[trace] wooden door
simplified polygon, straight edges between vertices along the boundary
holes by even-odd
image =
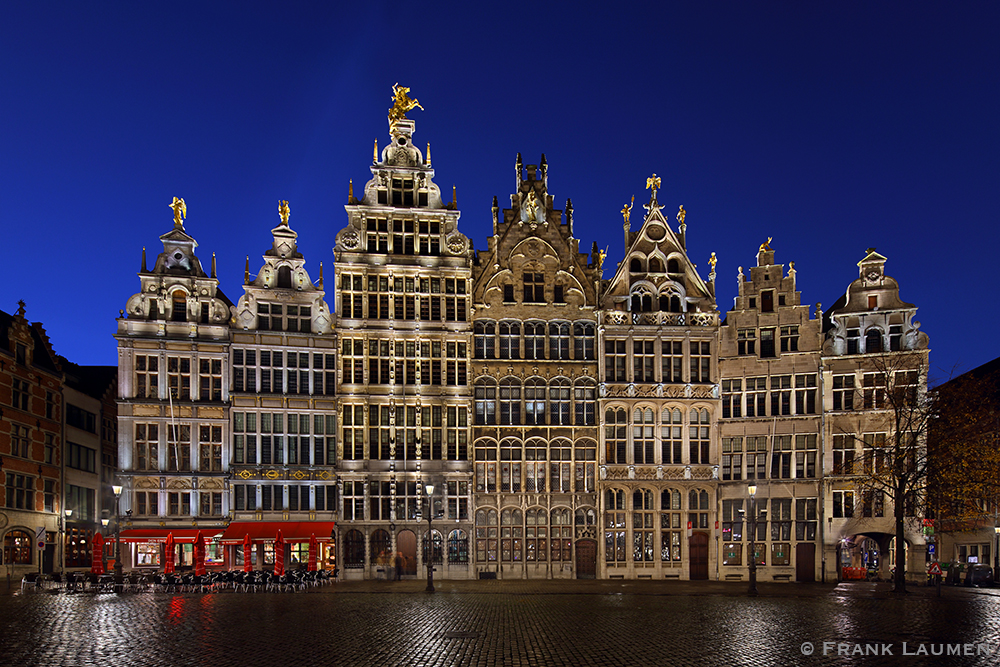
[[[689,539],[689,576],[691,580],[706,580],[709,578],[708,557],[708,534],[701,532],[694,532]]]
[[[582,579],[594,579],[596,575],[597,545],[596,541],[587,539],[581,539],[576,544],[576,566],[577,578]]]
[[[402,566],[400,574],[403,576],[415,576],[417,572],[416,553],[416,546],[417,541],[414,532],[407,530],[403,530],[398,534],[397,539],[398,549],[401,556]]]
[[[811,582],[815,581],[815,557],[816,545],[813,543],[798,543],[796,546],[795,556],[796,562],[796,581],[801,582]]]

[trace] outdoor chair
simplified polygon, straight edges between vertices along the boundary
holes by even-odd
[[[38,588],[41,584],[38,573],[34,572],[24,574],[21,583],[21,592],[24,592],[25,588]]]

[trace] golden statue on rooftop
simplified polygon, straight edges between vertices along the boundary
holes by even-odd
[[[712,252],[710,257],[708,261],[711,267],[711,272],[714,273],[716,268],[717,260],[716,252]]]
[[[684,205],[680,205],[678,213],[676,217],[677,220],[680,225],[684,225],[686,216],[686,212],[683,206]]]
[[[624,224],[627,228],[630,223],[630,217],[631,211],[634,205],[634,194],[629,205],[625,205],[621,211],[624,219]]]
[[[176,228],[183,228],[183,221],[186,217],[186,204],[184,200],[175,196],[169,207],[173,209],[174,213],[174,223]]]
[[[417,100],[409,97],[408,93],[412,90],[408,87],[399,86],[398,82],[392,86],[394,105],[390,110],[388,118],[391,123],[405,118],[405,114],[412,109],[417,108],[424,110]]]
[[[281,224],[287,226],[290,215],[290,208],[287,200],[279,200],[278,210],[281,221]]]
[[[768,237],[767,241],[760,246],[759,251],[759,252],[770,251],[773,249],[769,245],[772,240],[772,237]]]
[[[653,189],[653,198],[655,199],[656,195],[656,191],[661,188],[661,178],[654,173],[652,176],[647,178],[646,189]]]

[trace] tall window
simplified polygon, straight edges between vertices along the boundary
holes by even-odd
[[[67,461],[66,463],[68,467],[86,472],[97,473],[97,450],[72,442],[68,442]]]
[[[477,443],[475,450],[475,471],[476,493],[495,493],[497,489],[497,448],[495,442],[486,441],[482,443]]]
[[[707,529],[709,526],[708,512],[709,506],[709,499],[707,491],[692,490],[689,494],[689,513],[688,518],[693,528]]]
[[[771,394],[771,416],[791,415],[791,381],[792,379],[790,375],[784,375],[778,376],[771,376],[770,382]]]
[[[709,464],[709,430],[709,414],[707,409],[694,409],[690,410],[689,441],[690,464]]]
[[[500,359],[520,359],[520,340],[521,330],[520,323],[516,322],[501,322],[499,326],[500,342]]]
[[[525,423],[531,425],[544,425],[546,422],[545,389],[545,380],[536,377],[527,379],[524,386],[525,406]]]
[[[364,447],[364,405],[345,405],[343,409],[343,430],[344,458],[351,460],[361,460],[365,458]]]
[[[791,539],[792,498],[772,498],[770,501],[771,508],[770,509],[771,541],[787,541]]]
[[[633,463],[638,464],[654,464],[655,428],[653,409],[647,408],[643,409],[637,408],[633,415],[632,437],[633,445]]]
[[[594,442],[589,440],[581,440],[576,443],[575,452],[575,491],[582,492],[592,493],[595,488],[596,448]]]
[[[743,540],[743,499],[722,500],[722,540],[725,542],[738,542]]]
[[[605,340],[605,382],[626,382],[626,367],[627,363],[626,346],[626,340]]]
[[[203,424],[199,426],[199,470],[203,472],[210,471],[222,471],[222,427],[218,425]]]
[[[692,341],[690,344],[690,358],[691,376],[690,381],[693,383],[707,383],[711,382],[710,374],[711,362],[711,343],[702,341]]]
[[[795,478],[815,478],[817,474],[816,464],[817,458],[817,434],[800,434],[795,436]]]
[[[4,563],[13,564],[30,565],[32,562],[33,540],[31,535],[24,531],[18,530],[11,530],[4,536],[3,547],[3,559]]]
[[[447,459],[453,461],[468,460],[468,412],[466,407],[448,406],[447,411]]]
[[[652,383],[656,381],[654,371],[655,367],[654,340],[633,340],[633,381],[637,383]]]
[[[485,425],[489,425],[496,424],[496,412],[497,390],[496,381],[491,379],[478,380],[474,389],[476,417],[475,415],[476,424]]]
[[[766,417],[767,379],[764,375],[759,377],[754,377],[746,378],[746,392],[745,413],[747,417]]]
[[[864,409],[882,409],[886,407],[886,394],[887,374],[883,373],[865,373],[863,376],[863,387]]]
[[[544,446],[544,442],[537,440],[528,443],[529,446],[525,448],[525,490],[528,492],[544,492],[546,487],[546,470],[547,450]]]
[[[570,425],[570,380],[563,378],[556,378],[550,383],[549,392],[550,423],[554,425]]]
[[[360,481],[345,481],[343,484],[343,520],[348,521],[359,521],[364,520],[364,482]]]
[[[738,354],[742,356],[752,355],[756,355],[756,330],[751,328],[746,329],[737,329],[737,340]]]
[[[746,438],[746,480],[762,479],[766,478],[767,436],[751,436]]]
[[[607,562],[613,564],[626,564],[626,521],[625,494],[623,490],[609,489],[605,492],[605,505],[604,509],[605,523],[605,553]]]
[[[445,346],[446,354],[445,362],[446,368],[446,385],[451,386],[465,386],[467,383],[467,370],[468,366],[467,345],[465,342],[447,342]]]
[[[849,475],[854,474],[854,466],[856,446],[855,445],[855,436],[842,434],[833,436],[833,475]]]
[[[627,464],[626,454],[627,446],[627,414],[623,408],[606,410],[605,421],[605,443],[606,451],[605,462],[609,464]]]
[[[742,379],[731,379],[729,380],[722,380],[722,418],[738,418],[742,416]]]
[[[772,437],[773,443],[771,461],[771,479],[787,479],[791,478],[791,463],[792,435],[777,435]]]
[[[762,328],[760,331],[760,358],[772,358],[776,356],[775,351],[775,328]]]
[[[523,558],[523,521],[521,509],[505,509],[501,511],[500,540],[501,560],[509,562],[521,562]]]
[[[596,388],[592,381],[586,380],[578,380],[574,387],[575,425],[594,425],[596,422]]]
[[[661,420],[661,463],[666,464],[682,464],[683,435],[683,425],[682,410],[668,407],[662,411]]]
[[[523,301],[526,303],[545,303],[544,292],[544,274],[536,272],[524,272],[523,277],[524,297]]]
[[[796,498],[796,540],[803,541],[814,541],[816,538],[817,522],[817,498]],[[836,503],[836,494],[834,499]]]
[[[446,485],[448,505],[448,518],[456,520],[467,520],[469,517],[469,483],[465,481],[449,481]]]
[[[550,348],[549,359],[569,360],[570,356],[570,325],[567,323],[559,323],[553,322],[549,324],[549,346]]]
[[[476,562],[496,562],[498,558],[498,519],[496,510],[487,510],[481,509],[476,512],[475,528],[476,532]]]
[[[190,471],[191,467],[190,460],[190,448],[191,442],[190,429],[190,425],[167,425],[167,458],[169,471]]]
[[[579,360],[595,360],[595,326],[591,323],[576,323],[573,328],[574,344],[574,359]]]
[[[474,325],[475,359],[491,359],[495,358],[495,337],[496,323],[487,321],[476,321]],[[503,357],[501,351],[501,358],[510,358],[508,357]]]
[[[796,414],[816,414],[816,405],[817,383],[816,374],[800,374],[795,376],[795,388]]]
[[[854,409],[855,381],[855,375],[835,375],[833,378],[833,409],[838,411],[842,410],[846,411],[850,411]]]
[[[18,509],[34,511],[35,507],[34,493],[35,487],[35,478],[15,473],[7,472],[5,476],[5,507],[12,509]]]
[[[833,518],[849,518],[854,516],[854,491],[835,491],[833,493]]]
[[[662,356],[663,382],[668,384],[673,383],[684,382],[684,378],[681,370],[684,366],[684,344],[678,340],[666,340],[661,343],[663,352]]]
[[[550,490],[554,493],[570,493],[572,489],[572,449],[568,440],[557,440],[552,442],[549,452],[550,484]]]
[[[864,460],[864,473],[867,475],[872,474],[877,475],[883,473],[886,469],[886,463],[887,453],[886,451],[887,433],[865,433],[863,436],[864,450],[863,454]]]
[[[168,515],[173,516],[180,516],[191,515],[190,492],[171,492],[167,494],[168,500]]]
[[[655,517],[652,491],[644,489],[633,491],[632,520],[633,554],[633,560],[637,562],[652,562],[654,558],[654,517]]]
[[[191,371],[189,358],[181,357],[167,357],[167,376],[169,389],[174,400],[190,400]]]
[[[799,329],[798,325],[792,325],[790,326],[784,326],[780,327],[780,352],[798,352]]]
[[[359,275],[343,275],[341,283],[342,287],[341,302],[341,317],[359,319],[364,317],[363,302],[363,277]]]
[[[136,389],[136,398],[158,398],[158,357],[154,355],[136,355],[135,359]]]
[[[445,286],[445,320],[451,322],[463,322],[467,321],[467,313],[466,280],[449,278],[444,280]]]
[[[199,364],[200,400],[222,401],[222,363],[221,359],[200,359]]]
[[[344,540],[344,567],[350,569],[364,568],[365,542],[364,535],[358,530],[352,529],[346,533]]]
[[[527,562],[547,561],[548,544],[547,539],[547,511],[543,508],[531,508],[526,511],[525,558]]]
[[[743,437],[725,437],[721,439],[722,455],[721,459],[722,467],[722,479],[727,481],[730,480],[740,480],[742,477],[742,461]]]
[[[661,561],[674,563],[681,561],[681,533],[682,529],[681,494],[675,489],[664,489],[661,493],[660,507],[661,549]]]
[[[28,427],[14,423],[11,426],[11,454],[23,458],[31,458],[31,433]]]
[[[526,322],[524,327],[525,359],[533,360],[536,359],[544,359],[545,341],[545,323],[541,322]]]

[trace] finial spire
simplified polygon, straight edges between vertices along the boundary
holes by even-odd
[[[144,246],[142,249],[142,254],[141,271],[143,272],[147,272],[146,252],[146,248]]]
[[[245,284],[249,284],[250,283],[249,264],[249,256],[247,256],[246,259],[244,280]]]
[[[319,264],[319,274],[318,287],[322,288],[324,279],[323,276],[323,265],[322,260]]]
[[[24,318],[26,312],[25,309],[25,302],[22,298],[17,301],[19,307],[17,313],[17,317]]]
[[[353,180],[349,178],[349,187],[348,200],[348,204],[352,204],[356,202],[355,201],[353,190]]]
[[[378,162],[378,142],[377,137],[374,141],[373,156],[373,164],[377,164]]]
[[[457,189],[455,185],[453,185],[453,196],[452,203],[453,207],[457,208]]]
[[[217,272],[216,253],[214,252],[212,253],[211,274],[211,278],[217,278]]]
[[[431,157],[431,146],[429,142],[427,143],[426,156],[426,163],[427,167],[431,167],[432,166]]]

